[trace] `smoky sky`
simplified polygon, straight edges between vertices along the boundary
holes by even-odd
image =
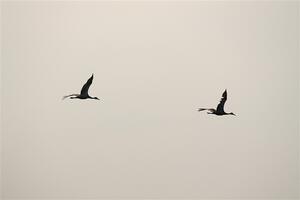
[[[4,198],[187,198],[299,198],[299,2],[291,2],[16,2],[1,2],[1,91],[2,193]],[[198,107],[216,107],[225,88],[229,95],[224,109],[237,115],[220,117],[197,112]],[[78,92],[93,72],[94,79],[89,91],[92,96],[97,96],[101,100],[60,100],[65,95]]]

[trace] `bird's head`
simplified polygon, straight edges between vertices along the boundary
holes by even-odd
[[[101,100],[97,97],[93,97],[93,99],[97,100]]]
[[[237,116],[232,112],[228,114],[232,115]]]

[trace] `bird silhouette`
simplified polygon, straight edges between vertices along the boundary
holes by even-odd
[[[212,108],[199,108],[198,111],[203,111],[205,110],[210,111],[206,113],[208,114],[214,114],[219,116],[224,115],[235,115],[235,114],[231,112],[232,113],[226,113],[224,110],[224,105],[227,99],[227,91],[226,89],[223,93],[222,97],[219,104],[218,105],[216,109]]]
[[[65,99],[69,97],[71,98],[69,99],[93,99],[100,100],[96,97],[93,97],[89,96],[88,91],[93,81],[93,73],[92,75],[83,86],[81,90],[80,94],[74,94],[68,95],[63,97],[63,99]]]

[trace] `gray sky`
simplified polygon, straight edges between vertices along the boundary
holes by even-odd
[[[1,32],[2,40],[2,190],[4,198],[219,198],[299,198],[299,16],[299,3],[261,2],[227,3],[223,2],[164,2],[141,3],[133,2],[97,2],[91,3],[77,2],[2,2]],[[230,116],[220,117],[197,112],[197,107],[216,107],[226,87],[228,91],[228,100],[225,106],[226,111],[236,113],[238,117]],[[93,72],[95,77],[89,95],[99,97],[101,101],[61,100],[63,95],[77,93]]]

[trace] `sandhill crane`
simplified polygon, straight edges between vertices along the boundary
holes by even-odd
[[[81,90],[81,93],[79,94],[74,94],[68,95],[63,97],[63,99],[70,97],[70,99],[93,99],[100,100],[96,97],[93,97],[89,96],[88,92],[89,88],[93,81],[93,73],[92,75],[83,86]]]
[[[219,116],[224,115],[235,115],[235,114],[231,112],[232,113],[226,113],[224,110],[224,105],[227,99],[227,91],[226,89],[223,93],[222,97],[219,104],[218,103],[217,109],[211,108],[199,108],[198,111],[202,111],[206,110],[211,111],[206,113],[208,114],[214,114]]]

